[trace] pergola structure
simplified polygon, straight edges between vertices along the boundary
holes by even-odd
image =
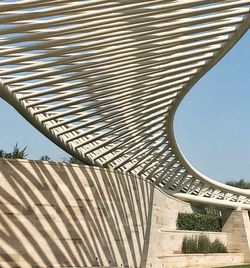
[[[2,0],[0,4],[0,95],[42,133],[67,152],[90,165],[105,166],[124,172],[130,172],[151,181],[154,185],[166,192],[184,200],[221,206],[250,208],[250,191],[234,188],[217,182],[202,175],[189,164],[180,151],[174,137],[173,126],[174,115],[182,99],[198,80],[204,75],[236,44],[250,27],[250,0],[119,0],[18,0],[14,1]]]

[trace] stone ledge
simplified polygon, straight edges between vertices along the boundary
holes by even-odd
[[[218,257],[225,256],[225,257],[242,256],[245,254],[241,253],[210,253],[206,254],[202,253],[191,253],[193,254],[189,253],[191,254],[167,254],[163,256],[158,256],[158,258],[166,258],[166,257],[168,258],[172,257],[170,258],[179,257],[194,257],[198,256],[203,257],[211,257],[209,256]]]
[[[212,268],[221,266],[226,265],[235,265],[244,264],[244,254],[240,253],[211,253],[209,254],[176,254],[170,255],[158,256],[158,267],[173,268],[196,268],[201,267]],[[157,266],[153,266],[151,267],[155,267]]]
[[[180,233],[195,234],[203,234],[207,235],[205,234],[211,235],[209,234],[214,235],[222,235],[226,236],[229,235],[225,232],[218,232],[204,231],[200,231],[184,230],[178,230],[172,229],[174,230],[168,229],[160,229],[160,232],[173,233]]]

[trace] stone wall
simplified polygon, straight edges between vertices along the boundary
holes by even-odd
[[[215,241],[213,240],[217,239],[227,246],[227,240],[228,234],[224,232],[205,232],[195,231],[179,230],[175,230],[161,229],[159,233],[159,240],[155,238],[155,241],[158,241],[158,247],[161,248],[163,256],[167,254],[180,254],[181,252],[182,242],[184,237],[193,237],[201,235],[204,235],[208,237],[210,241]],[[165,242],[168,241],[168,243]]]
[[[94,167],[49,163],[38,161],[14,160],[0,160],[0,216],[1,220],[0,237],[0,266],[43,267],[77,266],[82,267],[104,266],[125,267],[146,267],[146,261],[150,254],[150,263],[154,264],[155,259],[159,257],[159,250],[150,248],[151,241],[158,239],[159,229],[175,228],[175,224],[178,211],[191,212],[193,208],[187,203],[182,202],[163,194],[148,183],[133,176]]]
[[[228,210],[224,211],[222,215],[223,215],[222,219],[223,223],[223,232],[227,233],[228,246],[228,250],[231,252],[239,252],[244,253],[244,258],[246,262],[250,262],[250,225],[248,211],[238,209],[240,210]]]
[[[228,253],[226,254],[223,253],[219,254],[184,254],[186,255],[181,254],[169,255],[161,256],[158,263],[155,262],[155,266],[151,266],[153,267],[170,268],[206,268],[204,267],[210,268],[221,267],[226,265],[228,268],[228,265],[235,265],[242,264],[244,261],[244,254],[240,253]]]
[[[180,252],[182,238],[186,235],[192,235],[197,233],[179,231],[175,231],[178,212],[193,212],[191,205],[171,197],[154,188],[151,184],[133,175],[116,172],[106,169],[81,165],[75,165],[37,161],[15,160],[0,160],[0,267],[124,267],[140,268],[161,267],[183,267],[180,263],[194,264],[209,260],[210,256],[189,256],[167,255]],[[227,238],[225,234],[206,233],[212,239],[219,237],[222,242],[227,243]],[[227,255],[223,258],[217,255],[211,258],[218,263],[230,260],[231,255]],[[242,256],[237,254],[232,257],[235,262],[242,261]]]

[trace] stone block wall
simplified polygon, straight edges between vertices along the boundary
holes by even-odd
[[[159,256],[159,249],[151,246],[158,242],[160,228],[174,228],[178,211],[191,212],[193,208],[187,203],[179,201],[160,192],[147,182],[133,176],[94,167],[43,162],[39,161],[13,160],[6,160],[0,159],[0,166],[0,267],[91,267],[95,266],[124,267],[146,267],[146,263],[149,258],[152,265]]]
[[[203,232],[197,231],[177,230],[173,230],[162,229],[159,233],[159,239],[155,239],[155,241],[159,241],[158,244],[159,248],[161,248],[163,252],[162,254],[163,256],[167,254],[180,254],[181,252],[182,242],[184,237],[193,237],[201,235],[204,235],[208,237],[210,241],[215,241],[213,240],[217,239],[227,246],[227,240],[228,234],[224,232]],[[168,241],[168,243],[165,242]]]
[[[227,210],[223,212],[223,218],[222,216],[223,224],[223,232],[227,232],[228,242],[228,250],[231,252],[239,252],[244,253],[244,257],[246,262],[250,262],[250,225],[248,211],[238,209],[240,210]]]
[[[179,252],[184,235],[194,235],[198,232],[175,231],[178,212],[192,212],[193,208],[190,204],[181,201],[167,195],[156,189],[149,183],[130,174],[125,174],[101,168],[78,165],[21,160],[8,160],[0,159],[0,267],[37,267],[125,267],[138,268],[179,267],[180,262],[188,265],[205,263],[211,258],[219,264],[231,259],[234,263],[243,261],[242,255],[212,256],[188,256],[173,254]],[[229,235],[232,219],[237,224],[241,221],[233,214],[228,221],[224,231],[228,233],[206,233],[212,240],[218,237],[223,243],[233,242]],[[242,215],[246,227],[247,220],[245,211]],[[248,234],[244,232],[242,236],[243,241]],[[242,231],[244,227],[238,226]]]
[[[222,254],[187,254],[183,255],[183,254],[168,255],[160,257],[157,265],[155,262],[155,266],[148,266],[147,268],[155,267],[168,268],[212,268],[225,266],[232,265],[238,265],[243,263],[244,259],[244,258],[243,254],[239,253],[229,253],[225,254],[221,253]]]

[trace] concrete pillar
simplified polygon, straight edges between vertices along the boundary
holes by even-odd
[[[250,224],[249,220],[248,211],[244,210],[225,210],[222,214],[222,224],[223,226],[222,231],[228,233],[228,238],[227,247],[229,252],[235,252],[244,253],[244,259],[245,263],[250,261]]]

